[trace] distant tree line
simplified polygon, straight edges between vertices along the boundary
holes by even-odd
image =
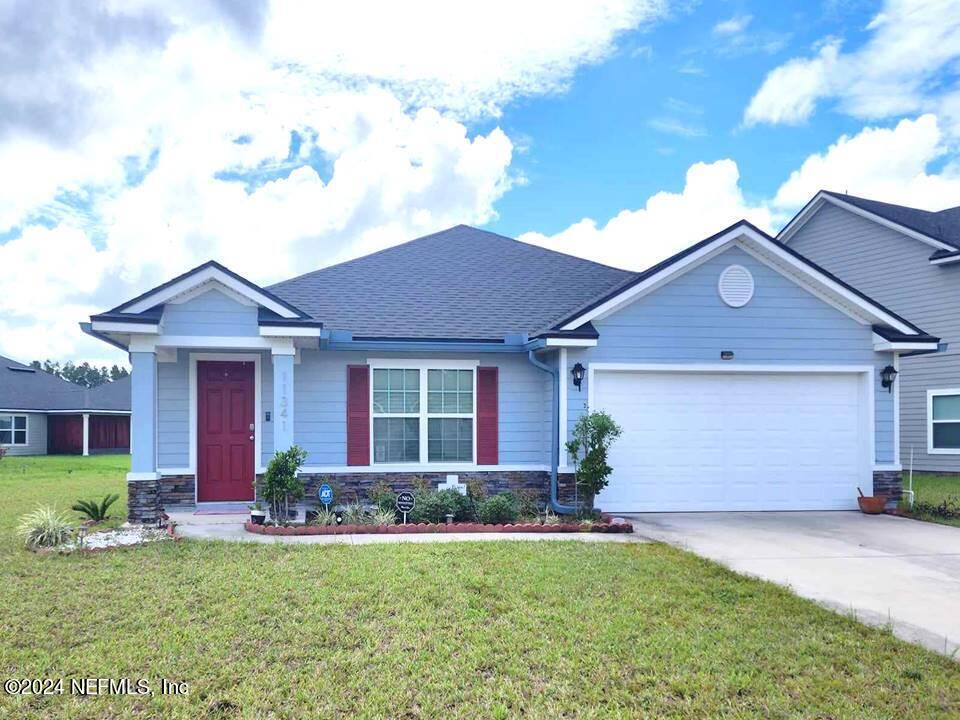
[[[84,387],[91,388],[129,376],[128,370],[115,364],[110,367],[104,366],[97,367],[86,362],[76,364],[70,361],[62,364],[48,360],[42,362],[35,360],[30,363],[31,367],[41,370],[67,381]]]

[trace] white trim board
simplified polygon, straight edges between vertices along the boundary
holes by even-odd
[[[212,281],[257,304],[271,310],[284,318],[298,318],[298,314],[259,291],[252,288],[216,267],[209,266],[197,271],[166,287],[156,290],[137,300],[129,302],[117,308],[117,312],[138,313],[147,310],[159,304],[167,302],[185,295],[202,285],[209,285]]]
[[[859,216],[873,221],[880,225],[898,232],[935,248],[952,252],[958,249],[953,246],[949,245],[927,235],[889,220],[834,196],[820,191],[808,205],[781,230],[777,237],[783,243],[788,243],[798,230],[821,209],[826,202]]]
[[[195,502],[197,502],[199,480],[197,476],[198,410],[197,361],[221,361],[254,362],[255,400],[254,462],[255,474],[259,473],[262,460],[261,441],[262,436],[261,373],[261,357],[259,353],[189,353],[189,395],[189,467],[186,472],[178,472],[169,474],[193,474],[196,480],[194,484]],[[250,478],[252,484],[256,478]]]
[[[734,244],[754,256],[759,252],[768,258],[767,264],[791,280],[812,291],[814,287],[818,288],[821,298],[833,306],[864,323],[880,322],[909,335],[917,334],[916,330],[874,304],[865,300],[833,279],[811,267],[748,226],[739,224],[686,256],[681,258],[590,310],[585,312],[563,324],[561,330],[572,330],[588,322],[602,319],[676,278],[722,252]],[[777,263],[772,265],[768,259],[776,257]],[[785,273],[783,268],[789,268],[791,272]],[[799,278],[806,278],[805,284]]]
[[[436,473],[453,474],[471,472],[517,472],[521,471],[540,472],[549,472],[549,465],[527,464],[481,465],[467,463],[396,463],[365,466],[307,465],[301,468],[300,474],[309,474],[341,473],[350,474],[397,473]]]

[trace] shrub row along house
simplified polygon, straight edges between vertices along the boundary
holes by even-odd
[[[0,356],[0,445],[8,455],[88,454],[126,452],[130,451],[130,378],[125,378],[88,389],[61,379],[53,375]]]
[[[91,319],[84,330],[129,350],[133,371],[133,457],[129,480],[130,519],[150,522],[161,507],[252,500],[254,479],[276,451],[297,444],[309,453],[301,475],[311,495],[326,476],[361,495],[380,479],[400,490],[420,475],[435,484],[480,479],[491,492],[528,488],[562,512],[574,467],[563,447],[586,408],[607,410],[624,429],[610,456],[612,480],[596,499],[596,507],[612,512],[703,510],[812,510],[856,508],[857,488],[899,496],[901,474],[896,443],[897,392],[894,372],[899,352],[936,351],[938,339],[743,220],[640,274],[607,267],[463,225],[264,288],[211,261]]]

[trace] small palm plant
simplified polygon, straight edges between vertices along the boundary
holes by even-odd
[[[109,518],[108,513],[109,507],[120,497],[116,494],[108,494],[99,503],[95,500],[78,500],[71,508],[85,516],[90,520],[99,523]]]
[[[43,506],[21,517],[18,532],[28,548],[53,547],[65,543],[69,538],[73,529],[70,518],[58,512],[55,507]]]

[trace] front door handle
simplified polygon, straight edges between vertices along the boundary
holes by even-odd
[[[249,438],[252,442],[254,439],[254,435],[250,435]]]

